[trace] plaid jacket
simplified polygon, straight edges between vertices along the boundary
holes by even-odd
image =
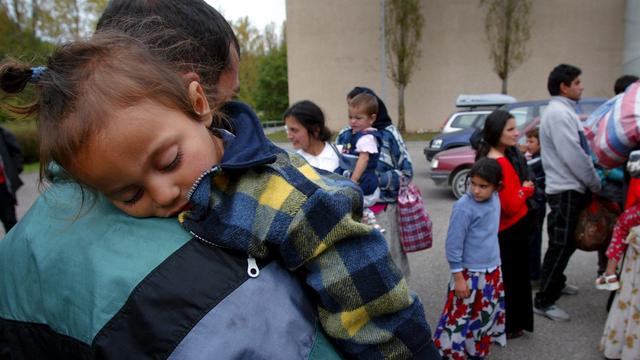
[[[346,178],[315,170],[300,156],[280,150],[264,136],[252,111],[245,104],[231,103],[225,110],[235,125],[235,136],[225,133],[225,151],[222,161],[196,183],[191,195],[192,209],[180,215],[180,222],[193,234],[204,241],[222,247],[238,250],[259,258],[278,257],[287,268],[303,275],[316,300],[321,323],[336,345],[350,358],[439,358],[433,344],[421,301],[408,288],[406,281],[393,263],[382,235],[358,221],[362,212],[362,196],[358,188]]]

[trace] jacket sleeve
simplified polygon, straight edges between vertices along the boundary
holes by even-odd
[[[366,359],[379,358],[411,358],[427,349],[432,353],[436,353],[420,299],[410,291],[406,281],[391,259],[384,237],[372,228],[359,222],[362,215],[362,196],[357,186],[348,179],[334,174],[321,175],[295,154],[291,160],[296,163],[293,167],[286,165],[274,174],[266,170],[244,173],[239,180],[230,181],[221,175],[212,179],[214,190],[210,199],[204,197],[180,220],[192,233],[217,245],[242,251],[256,257],[277,256],[288,269],[301,275],[312,293],[311,298],[315,300],[322,326],[338,347],[350,358]],[[200,199],[199,191],[206,188],[198,187],[192,199]]]
[[[280,253],[291,270],[303,266],[306,280],[319,300],[318,309],[323,329],[350,358],[366,359],[379,358],[412,358],[425,347],[433,347],[430,330],[425,318],[423,306],[416,294],[412,293],[398,268],[393,263],[384,238],[380,233],[357,221],[362,208],[357,204],[360,199],[341,190],[336,193],[319,188],[296,216],[280,249]]]
[[[526,188],[522,186],[515,171],[507,159],[503,157],[498,161],[502,169],[503,175],[503,186],[499,193],[501,205],[501,212],[506,216],[511,216],[516,214],[524,206],[526,206],[526,199],[532,196],[535,188]]]
[[[580,134],[580,130],[578,126],[573,125],[576,120],[572,118],[570,114],[564,113],[559,113],[558,116],[562,118],[555,121],[553,131],[559,134],[551,138],[557,151],[557,154],[560,159],[573,173],[576,179],[580,179],[591,191],[597,192],[601,189],[600,180],[593,165],[591,157],[585,151],[581,146]]]
[[[465,210],[458,202],[453,207],[449,222],[449,224],[455,224],[455,226],[448,226],[447,235],[445,246],[447,259],[451,271],[462,269],[462,262],[464,243],[467,234],[467,230],[469,227],[470,219]]]

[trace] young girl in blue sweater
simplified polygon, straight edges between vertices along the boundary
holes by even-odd
[[[500,266],[501,262],[498,240],[498,233],[500,214],[500,202],[498,194],[502,179],[501,167],[495,159],[483,158],[475,163],[469,174],[470,190],[453,205],[446,242],[446,253],[452,275],[449,285],[449,290],[443,312],[434,334],[434,341],[444,359],[482,359],[488,355],[491,342],[506,346],[505,325],[504,290]]]

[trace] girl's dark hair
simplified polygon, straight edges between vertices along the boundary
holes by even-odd
[[[492,147],[497,147],[498,145],[504,129],[508,120],[515,117],[510,113],[503,110],[495,110],[487,116],[479,141],[473,141],[472,143],[476,151],[476,160],[486,157]]]
[[[493,185],[497,187],[501,184],[503,176],[502,174],[502,170],[497,160],[487,157],[483,157],[475,162],[470,171],[468,175],[469,178],[476,176],[481,178]]]
[[[150,50],[143,42],[118,32],[101,32],[89,40],[74,42],[58,47],[47,61],[46,68],[34,84],[37,91],[37,99],[34,103],[23,106],[11,105],[6,101],[4,107],[19,115],[37,115],[40,150],[40,168],[41,180],[47,177],[47,167],[51,161],[55,161],[68,171],[72,169],[77,155],[106,125],[104,121],[113,109],[130,107],[148,100],[179,111],[196,120],[203,116],[195,112],[188,94],[185,81],[175,69],[154,54],[162,49]],[[20,93],[28,83],[34,81],[32,66],[11,61],[0,64],[0,88],[8,93]],[[173,45],[169,51],[179,51],[179,47],[190,47],[192,43],[187,40]]]
[[[316,104],[308,100],[302,100],[289,107],[283,114],[283,119],[290,117],[294,118],[306,129],[310,136],[323,142],[330,140],[331,136],[331,132],[325,124],[325,120],[323,112]]]

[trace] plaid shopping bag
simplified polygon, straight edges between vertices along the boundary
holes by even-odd
[[[424,206],[419,188],[414,183],[409,183],[400,185],[397,201],[398,211],[398,223],[400,231],[400,237],[402,248],[405,253],[413,252],[430,248],[432,245],[432,222]]]

